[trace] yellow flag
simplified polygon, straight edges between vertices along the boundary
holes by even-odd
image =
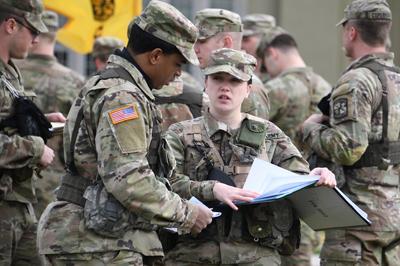
[[[68,18],[66,23],[59,31],[56,39],[67,47],[79,53],[83,54],[91,52],[95,38],[101,36],[113,36],[122,40],[127,44],[127,28],[129,23],[135,16],[139,15],[142,9],[142,0],[54,0],[44,0],[45,8],[52,10]]]

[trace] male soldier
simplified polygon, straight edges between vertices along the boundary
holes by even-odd
[[[367,213],[373,224],[369,227],[363,227],[326,231],[326,239],[321,252],[321,265],[400,265],[400,231],[399,179],[400,147],[399,137],[400,127],[400,78],[399,69],[393,66],[393,54],[387,52],[385,47],[391,25],[392,15],[387,1],[379,0],[370,1],[364,0],[355,0],[346,7],[344,18],[337,24],[342,26],[342,40],[345,53],[352,61],[334,87],[330,97],[330,117],[316,114],[309,117],[303,124],[303,140],[321,157],[344,167],[345,184],[342,189],[351,199]]]
[[[156,225],[176,227],[182,231],[198,233],[211,222],[212,212],[207,208],[191,204],[168,190],[158,175],[160,171],[156,166],[158,158],[157,150],[160,131],[160,115],[155,104],[151,88],[158,89],[180,75],[182,65],[187,62],[198,63],[193,48],[197,34],[195,26],[174,7],[162,1],[151,1],[134,23],[127,47],[121,50],[116,50],[109,58],[106,69],[93,77],[87,82],[72,106],[64,132],[64,150],[69,174],[64,176],[57,194],[58,201],[49,205],[40,219],[38,233],[39,252],[45,255],[47,262],[56,265],[154,265],[163,255],[162,247],[155,231]]]
[[[262,63],[262,58],[258,57],[256,52],[261,40],[264,33],[272,28],[276,27],[276,22],[275,17],[267,14],[250,14],[243,17],[243,30],[242,49],[253,56],[257,59],[257,64],[255,72],[258,77],[264,82],[268,81],[268,76]]]
[[[42,137],[22,134],[20,129],[32,129],[27,125],[22,124],[17,128],[1,126],[0,135],[1,146],[0,154],[0,265],[40,265],[35,244],[37,222],[32,205],[36,200],[33,183],[37,177],[36,170],[46,167],[52,162],[55,152],[45,145]],[[22,99],[25,94],[21,80],[21,75],[11,58],[23,59],[27,56],[29,48],[38,41],[38,34],[48,31],[40,18],[43,9],[41,1],[22,1],[0,0],[0,116],[1,124],[9,118],[15,121],[14,114],[16,103]],[[50,121],[63,121],[64,117],[60,113],[46,115]]]
[[[279,27],[276,27],[265,34],[259,49],[259,53],[263,58],[263,63],[272,79],[264,84],[270,99],[270,121],[275,123],[279,127],[293,140],[296,140],[296,135],[302,122],[310,115],[318,112],[317,105],[323,96],[327,95],[331,89],[331,85],[309,67],[307,67],[298,50],[296,41],[288,32]]]
[[[302,123],[310,114],[318,112],[317,105],[321,98],[330,92],[331,86],[322,77],[318,75],[309,67],[307,67],[297,48],[297,44],[293,37],[283,29],[279,27],[275,27],[265,34],[258,50],[269,75],[272,79],[265,83],[265,88],[267,89],[270,100],[270,121],[274,123],[284,131],[294,142],[299,149],[301,145],[296,136]],[[288,265],[311,265],[311,258],[313,254],[313,242],[315,242],[316,236],[313,230],[302,221],[301,226],[302,236],[300,246],[293,256],[282,258],[283,264]],[[307,153],[306,150],[300,149],[303,154]]]
[[[68,113],[73,101],[83,84],[83,77],[79,74],[59,63],[54,55],[54,49],[56,41],[56,35],[59,25],[58,16],[55,12],[49,11],[43,11],[42,20],[50,32],[40,33],[39,40],[30,50],[28,56],[25,60],[19,60],[15,62],[21,71],[23,79],[23,83],[26,93],[36,93],[35,101],[40,109],[44,112],[61,112],[65,117]],[[39,172],[41,177],[36,184],[38,201],[34,206],[38,218],[48,204],[55,199],[54,191],[59,184],[59,178],[64,172],[64,164],[62,146],[62,136],[58,135],[48,140],[47,144],[56,154],[55,158],[51,166]]]
[[[200,68],[204,69],[207,66],[211,52],[220,48],[230,48],[240,50],[241,48],[243,28],[242,22],[239,14],[223,9],[206,8],[197,12],[195,18],[195,23],[199,30],[199,38],[195,45],[195,50],[200,63]],[[242,105],[242,111],[268,120],[269,101],[262,83],[256,75],[253,75],[252,80],[252,91]]]
[[[308,172],[308,165],[288,137],[271,122],[248,114],[241,113],[241,104],[250,91],[249,81],[252,77],[256,62],[255,58],[242,51],[223,48],[212,52],[208,66],[204,69],[206,89],[210,99],[210,107],[203,117],[174,124],[167,132],[162,145],[165,157],[172,156],[177,161],[165,160],[174,163],[169,167],[172,174],[169,179],[174,191],[186,198],[193,196],[204,202],[216,201],[225,203],[228,207],[222,209],[222,215],[214,220],[212,224],[198,236],[183,236],[179,237],[177,246],[166,255],[165,265],[280,265],[280,260],[278,251],[282,253],[291,252],[295,249],[298,239],[298,219],[293,218],[292,207],[285,201],[237,207],[233,201],[250,201],[258,194],[242,189],[254,158],[260,158],[290,170],[303,174]],[[335,186],[335,181],[333,174],[325,169],[315,169],[313,173],[322,174],[319,185]],[[283,239],[288,242],[282,246]]]
[[[181,75],[167,85],[158,90],[154,90],[153,94],[155,97],[155,101],[161,111],[163,120],[161,124],[162,132],[166,131],[171,124],[201,116],[203,108],[208,105],[208,99],[206,95],[203,91],[203,87],[190,73],[183,71]],[[128,26],[128,39],[130,36],[130,31],[132,23]]]
[[[107,36],[97,37],[94,43],[91,55],[93,59],[96,69],[97,72],[103,70],[106,66],[109,56],[117,49],[125,47],[123,41],[115,37],[109,36]]]

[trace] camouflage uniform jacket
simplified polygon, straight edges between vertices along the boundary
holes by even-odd
[[[148,84],[138,68],[126,59],[117,55],[111,55],[107,67],[122,67],[134,78],[135,84],[120,78],[112,78],[99,80],[99,76],[92,77],[85,85],[80,96],[75,101],[68,116],[68,121],[64,130],[64,150],[68,161],[70,141],[77,115],[82,105],[84,118],[80,125],[75,146],[74,162],[78,173],[82,178],[94,180],[99,176],[107,191],[113,195],[127,209],[137,214],[140,218],[153,224],[178,227],[188,232],[193,225],[197,216],[197,212],[192,205],[182,199],[176,194],[169,191],[164,184],[160,182],[151,168],[149,156],[156,154],[152,141],[155,130],[159,130],[159,124],[160,115],[157,108],[153,102],[154,97]],[[162,246],[155,231],[129,230],[120,239],[103,237],[86,229],[84,224],[82,207],[65,201],[58,201],[49,206],[43,214],[39,223],[38,237],[39,241],[39,253],[46,254],[80,253],[103,252],[117,250],[134,250],[146,256],[163,256]]]
[[[214,161],[214,165],[232,177],[238,187],[242,188],[251,165],[255,157],[259,157],[286,169],[300,173],[305,173],[309,171],[307,162],[303,160],[299,152],[286,135],[271,122],[243,113],[244,120],[259,121],[266,124],[266,134],[265,141],[259,150],[237,143],[237,136],[239,129],[235,130],[230,129],[226,124],[217,121],[207,112],[204,116],[192,120],[178,123],[171,126],[163,139],[168,145],[176,163],[173,173],[169,178],[173,190],[183,197],[188,198],[194,196],[204,202],[215,200],[213,193],[213,187],[216,181],[207,180],[208,172],[204,155],[196,147],[194,142],[199,140],[194,136],[195,128],[200,128],[204,139],[208,137],[219,152],[220,160]],[[182,261],[215,264],[229,264],[244,263],[254,261],[264,256],[271,255],[271,249],[262,247],[246,237],[242,236],[242,226],[238,224],[232,224],[232,228],[221,236],[220,231],[226,230],[224,226],[220,224],[221,217],[216,219],[197,237],[183,236],[179,239],[177,248],[167,255]],[[233,215],[242,215],[242,206],[237,213],[233,211]]]
[[[16,63],[22,73],[24,89],[28,93],[36,93],[35,103],[44,113],[59,112],[67,116],[73,102],[84,82],[84,78],[79,74],[68,68],[60,64],[54,56],[31,54],[24,60],[17,60]],[[47,145],[54,151],[56,155],[51,165],[39,173],[43,178],[38,178],[37,189],[39,203],[43,199],[45,200],[40,204],[41,209],[53,200],[53,191],[59,183],[59,178],[64,171],[64,162],[62,146],[62,136],[58,135],[48,140]]]
[[[181,121],[193,119],[194,117],[188,105],[181,103],[168,103],[164,104],[160,104],[159,109],[161,110],[163,119],[162,124],[162,130],[166,131],[170,125]],[[183,71],[181,76],[169,84],[163,87],[159,90],[153,90],[154,96],[158,96],[167,97],[178,95],[182,93],[184,86],[189,86],[194,89],[198,90],[199,94],[203,94],[203,86],[193,77],[188,73]]]
[[[365,151],[369,143],[377,142],[382,139],[383,114],[381,101],[382,97],[382,86],[377,76],[368,69],[363,67],[353,68],[353,66],[364,61],[374,60],[388,66],[393,66],[393,54],[371,54],[354,61],[346,70],[333,89],[330,104],[330,111],[329,126],[316,123],[306,125],[303,130],[303,140],[320,156],[337,164],[345,166],[344,171],[346,182],[343,188],[354,202],[367,212],[372,223],[371,227],[362,227],[357,229],[362,230],[387,231],[398,231],[400,227],[399,217],[400,213],[399,190],[399,166],[391,166],[386,170],[381,170],[377,167],[350,168],[354,163],[358,161]],[[389,108],[388,130],[390,141],[399,140],[400,110],[399,92],[400,88],[400,75],[391,75],[392,82],[388,84],[388,89],[397,93],[397,98],[389,99],[392,103]]]
[[[0,131],[1,144],[0,153],[0,170],[1,174],[0,181],[0,197],[2,200],[23,202],[26,203],[32,203],[36,201],[34,187],[34,183],[36,179],[36,174],[35,170],[39,162],[44,150],[44,143],[42,138],[34,136],[20,137],[15,129],[7,129]],[[25,95],[21,81],[21,75],[11,60],[8,64],[4,64],[0,59],[0,76],[2,80],[0,80],[0,120],[10,116],[13,110],[12,104],[14,99],[3,79],[8,80],[20,95]]]
[[[244,100],[241,107],[241,112],[253,115],[261,118],[269,121],[270,113],[269,115],[270,107],[270,102],[269,97],[267,93],[261,80],[255,75],[252,75],[252,89],[249,95],[249,97]]]
[[[329,93],[332,87],[321,77],[313,72],[311,68],[307,67],[299,67],[287,69],[275,78],[268,81],[265,85],[271,102],[270,115],[270,121],[274,122],[277,126],[283,130],[292,140],[296,140],[296,135],[299,126],[311,113],[318,113],[317,105],[322,97]]]

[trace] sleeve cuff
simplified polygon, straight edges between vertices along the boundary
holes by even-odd
[[[312,122],[303,125],[302,134],[302,139],[304,143],[309,137],[312,133],[313,132],[317,130],[322,127],[322,125],[318,123],[310,123]]]
[[[200,200],[207,201],[211,200],[215,200],[214,194],[213,191],[214,186],[217,182],[218,181],[213,181],[209,180],[211,181],[206,181],[194,182],[195,185],[192,186],[191,191],[191,195],[195,196],[196,197]]]
[[[33,153],[33,157],[30,164],[31,166],[35,166],[39,163],[44,151],[44,146],[45,146],[44,142],[42,138],[37,136],[29,136],[30,139],[33,143],[32,147]]]
[[[180,233],[185,234],[187,234],[191,232],[191,230],[195,223],[197,219],[199,212],[198,208],[193,204],[187,201],[185,201],[187,205],[187,213],[185,221],[182,223],[179,229]]]

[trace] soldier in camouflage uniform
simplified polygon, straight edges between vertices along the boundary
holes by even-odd
[[[1,143],[0,156],[0,265],[40,265],[35,242],[37,221],[32,205],[36,200],[34,185],[38,169],[47,167],[52,161],[55,153],[46,145],[41,137],[28,135],[23,137],[17,128],[3,127],[0,131],[0,139]],[[13,104],[17,97],[27,96],[23,89],[20,72],[11,59],[22,59],[27,56],[29,48],[38,41],[38,34],[48,31],[40,17],[43,9],[41,1],[22,1],[0,0],[0,48],[2,52],[0,56],[0,121],[2,122],[13,114],[14,110]],[[60,113],[46,115],[50,121],[65,121]]]
[[[309,115],[319,112],[317,105],[323,96],[327,95],[331,91],[331,86],[328,82],[306,65],[297,48],[297,43],[291,35],[281,28],[277,27],[265,34],[259,49],[259,54],[263,56],[263,63],[272,79],[264,84],[270,99],[270,121],[274,123],[284,131],[292,140],[296,140],[296,135],[300,126]]]
[[[96,38],[96,39],[94,43],[91,55],[93,59],[96,69],[97,72],[102,70],[106,67],[107,61],[109,57],[114,51],[114,50],[119,49],[124,47],[124,45],[123,41],[115,37],[109,36],[103,36]]]
[[[276,27],[265,34],[258,51],[269,74],[272,79],[265,83],[265,88],[267,89],[270,100],[270,121],[274,123],[284,131],[292,140],[298,148],[303,148],[297,137],[299,127],[309,115],[319,112],[317,106],[322,97],[329,93],[331,89],[331,85],[309,67],[306,66],[297,48],[297,43],[291,35],[281,28]],[[314,244],[318,238],[315,233],[309,226],[302,222],[301,225],[301,231],[302,235],[300,247],[291,257],[281,258],[285,265],[311,265],[311,258],[313,254],[313,248]],[[300,149],[305,157],[304,153],[308,153],[306,150]]]
[[[291,252],[296,246],[299,234],[294,232],[298,226],[298,220],[294,218],[291,205],[286,200],[275,202],[237,207],[232,201],[250,201],[258,194],[242,189],[254,158],[260,158],[292,171],[302,174],[309,173],[308,165],[286,135],[271,122],[248,114],[241,113],[240,105],[250,91],[249,81],[252,77],[256,62],[255,58],[241,51],[225,48],[213,51],[208,65],[204,70],[206,77],[206,90],[210,98],[210,107],[203,117],[175,124],[170,127],[162,141],[164,157],[172,156],[176,160],[169,160],[170,180],[173,190],[183,197],[188,198],[194,196],[206,203],[213,201],[223,202],[232,208],[226,207],[222,209],[222,216],[214,219],[213,223],[197,236],[180,236],[176,247],[167,253],[165,265],[280,265],[280,258],[278,252]],[[334,186],[335,182],[333,174],[325,169],[315,169],[315,174],[323,174],[318,184]],[[235,187],[211,179],[212,171],[217,171],[219,176],[224,175]],[[287,234],[291,236],[293,241],[286,239],[290,244],[282,245],[282,236]]]
[[[180,75],[182,65],[187,62],[198,63],[193,48],[197,34],[197,28],[174,7],[162,1],[151,1],[140,16],[136,17],[132,30],[132,35],[126,48],[116,51],[110,56],[106,69],[93,77],[87,82],[72,106],[64,132],[64,150],[69,174],[64,176],[57,194],[58,201],[50,204],[44,212],[39,222],[38,237],[39,252],[45,256],[48,264],[59,265],[155,265],[163,255],[162,247],[155,231],[157,225],[179,228],[183,232],[200,232],[211,220],[212,213],[209,209],[195,205],[183,200],[176,194],[168,190],[159,174],[157,149],[160,138],[160,114],[154,102],[152,88],[158,89]],[[121,221],[124,226],[115,234],[109,234],[92,226],[102,214],[105,220],[104,229],[109,231],[117,227],[121,217],[119,210],[129,216],[129,220]],[[97,209],[90,209],[93,203],[106,204],[100,213],[92,213]],[[93,194],[93,189],[101,187],[101,194]]]
[[[342,42],[346,54],[352,61],[334,87],[330,97],[330,116],[311,115],[304,123],[302,132],[304,141],[321,157],[344,166],[345,183],[342,189],[352,201],[365,210],[373,224],[369,227],[350,228],[345,230],[326,230],[326,238],[321,253],[321,265],[400,265],[400,204],[399,200],[400,146],[399,138],[400,128],[400,70],[393,66],[393,54],[386,51],[385,45],[390,31],[392,16],[389,6],[385,0],[355,0],[346,7],[344,19],[337,24],[342,26]]]
[[[42,33],[39,37],[39,42],[30,49],[27,59],[15,61],[22,74],[23,83],[26,93],[36,93],[35,101],[40,109],[45,113],[52,112],[61,112],[65,117],[68,113],[73,101],[83,84],[83,77],[79,74],[59,63],[54,55],[54,48],[56,41],[56,33],[59,27],[58,16],[55,12],[49,11],[43,11],[42,20],[50,32]],[[59,178],[64,172],[64,165],[62,145],[62,136],[58,135],[48,140],[47,144],[56,154],[55,158],[51,166],[41,171],[36,188],[38,203],[34,205],[35,211],[38,218],[48,204],[55,199],[54,191],[59,184]]]
[[[206,8],[197,12],[195,18],[195,23],[199,31],[199,38],[194,47],[200,63],[200,68],[204,69],[207,65],[212,51],[221,48],[230,48],[240,50],[242,41],[243,27],[240,16],[236,13],[223,9]],[[252,91],[242,104],[242,111],[268,120],[269,101],[263,85],[260,79],[256,75],[252,75]]]
[[[276,22],[275,17],[267,14],[251,14],[244,16],[242,20],[243,24],[243,30],[242,49],[253,56],[257,59],[257,64],[256,68],[255,73],[262,81],[264,83],[269,79],[268,75],[262,63],[263,58],[257,57],[257,49],[260,43],[264,33],[275,27],[276,27]]]

